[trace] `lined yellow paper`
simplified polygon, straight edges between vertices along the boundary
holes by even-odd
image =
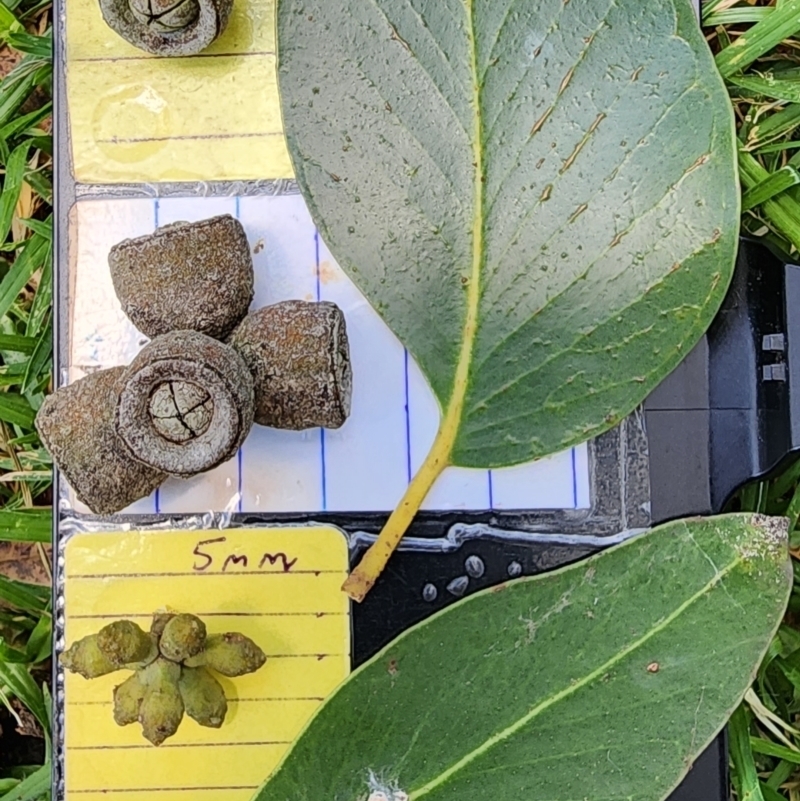
[[[177,734],[156,748],[143,739],[138,724],[118,728],[112,717],[112,692],[130,673],[122,672],[89,681],[71,673],[66,675],[65,734],[66,798],[87,801],[116,798],[127,801],[246,801],[267,776],[326,696],[348,675],[350,664],[350,625],[348,601],[340,589],[348,568],[346,540],[337,529],[323,527],[209,531],[96,533],[77,535],[67,543],[65,600],[67,644],[96,631],[111,620],[130,619],[147,629],[154,610],[189,611],[203,618],[210,633],[238,631],[252,638],[269,656],[266,665],[255,674],[232,679],[219,678],[229,702],[228,716],[221,729],[204,728],[185,717]]]
[[[179,58],[155,58],[129,45],[104,23],[97,0],[66,0],[66,76],[74,174],[78,182],[95,183],[166,181],[273,179],[293,176],[282,132],[275,67],[274,0],[235,0],[228,28],[214,44],[198,56]]]

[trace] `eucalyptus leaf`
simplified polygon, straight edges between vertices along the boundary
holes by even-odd
[[[327,700],[256,797],[256,801],[361,801],[366,798],[417,801],[567,801],[571,799],[657,801],[675,787],[740,702],[781,619],[792,584],[784,520],[742,514],[670,523],[590,559],[557,572],[520,580],[469,597],[409,630],[352,675]]]
[[[689,0],[540,0],[351,0],[345,5],[324,0],[278,0],[279,83],[285,131],[295,173],[316,224],[335,257],[414,356],[439,401],[443,418],[435,444],[369,560],[381,553],[368,570],[373,579],[445,466],[500,467],[533,460],[591,438],[618,423],[679,363],[706,329],[722,300],[732,272],[739,221],[732,109]]]
[[[475,325],[464,408],[452,455],[454,464],[479,467],[521,463],[578,442],[618,422],[647,392],[679,358],[689,328],[713,314],[703,300],[722,296],[735,249],[737,202],[731,107],[687,1],[664,0],[654,3],[577,0],[515,5],[507,0],[437,3],[401,0],[354,0],[346,8],[319,0],[279,0],[280,83],[285,125],[298,179],[327,243],[420,363],[444,409],[450,408],[468,320]],[[619,367],[630,348],[643,370]],[[662,345],[656,354],[642,343]]]

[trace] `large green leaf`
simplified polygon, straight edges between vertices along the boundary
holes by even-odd
[[[688,0],[347,0],[278,0],[279,81],[285,129],[296,175],[315,221],[334,255],[417,360],[444,410],[439,436],[406,501],[403,519],[391,525],[404,530],[433,481],[448,464],[491,468],[532,460],[595,436],[626,416],[686,354],[710,322],[728,286],[739,228],[732,108]]]
[[[521,580],[469,597],[410,630],[356,672],[328,699],[256,798],[260,801],[362,801],[383,786],[389,801],[519,801],[567,801],[571,799],[657,801],[672,789],[723,725],[747,689],[781,619],[792,584],[784,521],[750,515],[731,515],[714,519],[672,523],[577,565],[544,576]]]

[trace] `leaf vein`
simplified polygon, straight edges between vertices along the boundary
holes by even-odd
[[[508,341],[555,302],[581,281],[585,279],[593,267],[610,253],[617,240],[617,236],[597,257],[586,265],[585,269],[551,297],[520,324],[506,334],[482,359],[477,365],[479,369],[500,350],[506,345]],[[670,186],[654,205],[632,220],[628,228],[620,233],[627,235],[652,212],[659,208],[664,201],[670,196],[674,186]],[[517,275],[523,277],[539,257],[534,257]],[[696,255],[710,243],[703,243],[700,249],[690,254],[687,258]],[[660,275],[659,280],[664,278]]]
[[[585,57],[594,43],[595,37],[606,24],[612,9],[616,7],[616,1],[612,0],[607,8],[602,20],[597,27],[590,35],[587,42],[578,55],[575,61],[566,72],[574,78],[575,72],[584,61]],[[514,159],[510,162],[512,166],[505,175],[501,184],[514,169],[513,165],[517,162],[521,154],[529,142],[540,132],[544,124],[534,130],[533,129]],[[569,82],[558,91],[552,104],[545,113],[549,118],[557,107],[567,88]],[[502,103],[495,118],[488,128],[487,139],[491,139],[496,125],[507,105]],[[509,96],[513,97],[520,86],[532,70],[534,65],[527,68]],[[488,205],[488,212],[493,206],[495,197]]]
[[[409,54],[417,64],[454,118],[466,137],[470,142],[470,135],[465,125],[453,107],[449,99],[427,69],[414,51],[410,49]],[[394,26],[378,0],[368,0],[380,13],[391,30],[394,30]]]

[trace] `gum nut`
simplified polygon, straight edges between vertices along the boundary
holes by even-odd
[[[141,0],[100,0],[101,13],[106,24],[125,40],[139,49],[158,56],[175,57],[194,55],[204,50],[224,31],[230,18],[233,0],[186,0],[182,3],[174,0],[154,0],[149,4]]]
[[[197,654],[202,651],[206,641],[206,626],[199,618],[190,614],[180,614],[171,618],[166,624],[159,642],[159,648],[163,657],[175,662],[181,662]]]
[[[181,668],[175,663],[162,659],[158,659],[138,673],[139,679],[146,689],[139,709],[139,721],[142,726],[144,737],[155,745],[160,745],[169,737],[175,734],[183,717],[184,708],[178,684]]]
[[[266,656],[260,648],[249,638],[239,633],[214,634],[207,638],[205,650],[197,656],[187,661],[186,665],[191,667],[204,665],[227,677],[234,677],[254,672],[263,666],[266,661]]]
[[[150,629],[150,633],[156,637],[157,641],[161,638],[164,629],[167,623],[175,616],[174,613],[160,612],[154,614]]]
[[[130,7],[135,19],[146,26],[151,25],[153,29],[161,33],[176,32],[189,27],[197,20],[200,14],[200,6],[197,0],[130,0]]]
[[[98,645],[98,634],[93,634],[75,642],[68,650],[61,654],[60,661],[66,670],[79,674],[87,679],[93,679],[113,672],[119,669],[120,665],[112,662],[100,649]]]
[[[316,303],[292,300],[259,309],[248,314],[228,341],[241,355],[254,377],[255,405],[255,423],[281,429],[300,430],[319,426],[334,429],[343,425],[350,413],[352,389],[352,371],[344,313],[334,304],[329,302]]]
[[[111,663],[121,665],[144,661],[152,652],[153,642],[150,636],[132,621],[122,620],[110,624],[102,628],[98,634],[98,646]]]
[[[167,478],[166,474],[133,458],[116,434],[114,413],[125,368],[119,367],[93,373],[65,387],[59,388],[45,399],[36,417],[36,426],[42,441],[79,500],[99,515],[112,514],[149,495]]]
[[[183,667],[179,684],[186,714],[203,726],[214,728],[219,728],[223,724],[227,711],[227,703],[223,689],[219,682],[204,667],[192,668]]]
[[[233,457],[251,429],[253,421],[253,381],[244,361],[232,348],[205,335],[192,331],[176,331],[153,339],[136,357],[125,371],[115,411],[116,430],[132,457],[172,475],[187,477],[211,469]]]
[[[134,673],[124,682],[114,689],[113,698],[114,708],[113,712],[115,721],[119,726],[125,726],[136,722],[139,718],[141,703],[145,694],[145,688],[139,679],[138,673]]]
[[[121,242],[110,249],[109,262],[113,284],[124,311],[139,330],[151,339],[176,330],[193,330],[217,339],[225,339],[246,315],[254,293],[254,272],[249,245],[242,225],[229,214],[193,223],[181,222],[158,228],[153,234]]]

